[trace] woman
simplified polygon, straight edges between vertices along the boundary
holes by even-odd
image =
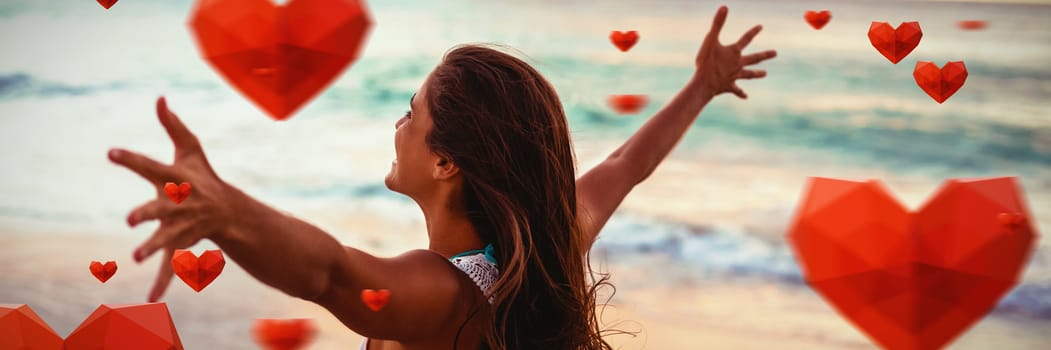
[[[131,212],[127,220],[130,226],[159,219],[160,228],[133,253],[138,262],[160,250],[166,253],[149,301],[158,301],[173,276],[169,261],[173,251],[209,238],[255,278],[292,296],[315,302],[329,310],[350,329],[368,338],[361,348],[374,349],[586,349],[611,348],[601,337],[595,311],[595,287],[586,256],[601,228],[631,189],[645,179],[668,154],[711,98],[726,91],[746,99],[735,80],[764,77],[766,72],[744,68],[776,56],[773,50],[742,56],[741,51],[762,28],[756,25],[732,45],[721,45],[717,39],[728,11],[721,7],[696,59],[696,72],[679,94],[606,160],[576,180],[567,121],[555,91],[535,69],[515,58],[485,47],[463,46],[449,52],[410,101],[410,110],[394,125],[396,158],[384,183],[392,190],[410,196],[424,212],[430,243],[427,250],[414,250],[393,258],[379,258],[342,244],[320,229],[261,203],[221,180],[210,166],[197,139],[168,108],[163,97],[157,101],[157,114],[177,149],[173,166],[125,150],[111,149],[109,158],[154,183],[158,197]],[[193,195],[178,206],[163,196],[162,185],[169,181],[193,183]],[[389,289],[392,295],[386,307],[374,313],[359,300],[363,289]],[[273,259],[272,252],[281,252],[281,259]]]

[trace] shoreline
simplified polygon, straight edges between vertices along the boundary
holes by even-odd
[[[745,278],[648,284],[653,275],[635,263],[603,263],[601,270],[612,274],[612,282],[618,289],[601,315],[603,327],[642,332],[637,336],[616,335],[606,338],[617,349],[692,349],[701,344],[718,348],[763,349],[774,347],[792,349],[868,349],[873,347],[866,337],[832,310],[830,306],[808,288]],[[28,304],[61,336],[66,336],[100,304],[126,304],[143,302],[152,283],[159,259],[155,256],[138,265],[131,261],[130,253],[141,237],[130,234],[126,236],[78,234],[49,235],[45,233],[2,229],[0,245],[19,248],[6,250],[0,257],[0,264],[7,267],[0,282],[0,303]],[[168,304],[180,336],[187,349],[209,348],[242,349],[256,348],[250,329],[255,318],[314,318],[319,333],[310,349],[331,349],[353,347],[360,343],[361,337],[346,328],[323,308],[305,301],[289,297],[256,281],[234,263],[228,263],[219,279],[200,293],[195,293],[176,278],[162,300]],[[993,314],[983,319],[952,343],[953,349],[985,349],[993,345],[1002,348],[1047,348],[1051,340],[1042,330],[1051,329],[1051,320],[1020,317],[1007,317]],[[117,260],[118,273],[107,284],[100,284],[86,271],[89,260]],[[210,241],[191,248],[195,252],[210,248]],[[608,290],[600,290],[600,302],[606,300]]]

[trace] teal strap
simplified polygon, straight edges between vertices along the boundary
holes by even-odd
[[[495,258],[495,252],[494,248],[492,244],[488,244],[485,249],[485,252],[484,252],[486,259],[490,261],[491,263],[496,264],[497,262]]]
[[[494,256],[495,252],[494,248],[492,244],[488,244],[484,249],[474,250],[467,251],[453,256],[450,259],[471,255],[480,254],[484,254],[487,260],[494,264],[498,263],[497,262]]]

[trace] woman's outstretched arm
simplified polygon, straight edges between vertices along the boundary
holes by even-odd
[[[748,96],[736,84],[736,80],[759,78],[766,76],[766,71],[745,68],[776,56],[776,52],[772,50],[742,56],[742,51],[761,30],[761,26],[755,26],[747,32],[735,43],[722,46],[718,38],[728,12],[724,5],[717,11],[710,30],[703,42],[696,59],[696,70],[682,90],[620,147],[611,153],[608,158],[583,175],[577,182],[578,200],[584,231],[584,239],[590,247],[609,218],[625,197],[635,186],[647,178],[666,157],[685,134],[708,102],[723,92],[731,92],[743,99]]]
[[[128,168],[152,183],[157,190],[157,197],[132,211],[128,217],[128,224],[134,226],[145,221],[158,220],[161,226],[132,254],[138,263],[157,252],[164,252],[160,273],[148,298],[152,302],[160,299],[173,277],[170,261],[173,250],[190,247],[203,239],[211,239],[235,262],[258,280],[293,296],[312,301],[326,308],[353,330],[368,337],[397,340],[432,337],[446,332],[450,324],[466,313],[464,304],[456,302],[465,289],[458,273],[439,255],[422,250],[409,252],[394,258],[379,258],[355,249],[343,246],[333,237],[312,225],[261,203],[220,179],[211,168],[197,139],[167,107],[163,97],[157,101],[157,115],[176,146],[174,165],[163,164],[134,152],[116,149],[109,151],[111,161]],[[388,305],[377,313],[366,307],[360,297],[362,289],[387,289],[392,291]],[[166,197],[162,189],[166,182],[190,182],[193,191],[184,202],[176,204]]]

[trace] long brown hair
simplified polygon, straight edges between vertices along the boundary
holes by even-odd
[[[610,345],[602,339],[595,308],[597,286],[608,283],[606,279],[596,282],[591,273],[579,222],[575,182],[575,160],[565,113],[554,88],[531,66],[519,59],[488,46],[464,45],[449,50],[432,74],[427,94],[434,125],[426,140],[432,151],[450,159],[459,168],[464,180],[464,204],[482,240],[493,244],[500,274],[491,291],[494,301],[486,336],[487,346],[496,349],[611,349]]]

